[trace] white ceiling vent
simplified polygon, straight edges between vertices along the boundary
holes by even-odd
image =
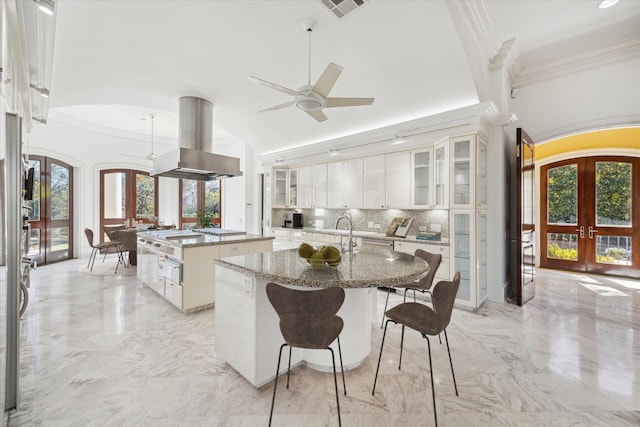
[[[321,0],[322,4],[324,4],[333,14],[339,18],[343,17],[349,13],[365,5],[368,0]]]

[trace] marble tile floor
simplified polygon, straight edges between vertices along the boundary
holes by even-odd
[[[21,390],[19,410],[10,415],[9,426],[267,426],[272,384],[257,391],[215,355],[214,309],[185,316],[131,276],[102,276],[85,274],[78,269],[87,260],[74,260],[38,268],[32,275],[31,301],[22,323],[20,373]],[[448,330],[459,393],[455,397],[445,346],[432,339],[439,423],[443,426],[640,426],[640,281],[538,270],[536,298],[522,308],[508,304],[486,303],[477,312],[455,309]],[[348,396],[340,395],[343,426],[433,426],[426,343],[416,332],[406,331],[402,371],[396,369],[401,327],[390,325],[375,397],[370,394],[382,334],[379,323],[373,327],[373,348],[364,365],[346,374]],[[274,426],[335,426],[337,421],[332,375],[301,367],[294,370],[289,391],[281,380],[275,409]],[[377,299],[379,316],[385,303],[382,291]],[[390,305],[401,301],[401,297],[391,294]]]

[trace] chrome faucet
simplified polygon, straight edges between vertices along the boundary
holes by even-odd
[[[347,252],[352,253],[353,251],[353,241],[352,237],[353,227],[353,221],[352,217],[350,213],[346,211],[343,211],[337,219],[335,224],[335,228],[337,231],[340,221],[343,219],[347,220],[349,228],[348,230],[349,232],[349,237],[348,248]],[[344,250],[341,242],[341,247],[342,248],[344,253]]]

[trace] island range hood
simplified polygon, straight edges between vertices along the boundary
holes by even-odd
[[[240,169],[240,159],[213,153],[213,104],[207,100],[195,97],[180,97],[179,102],[179,148],[157,157],[154,161],[150,176],[158,176],[207,181],[244,175]]]

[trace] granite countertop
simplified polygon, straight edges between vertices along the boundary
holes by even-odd
[[[384,233],[374,232],[370,231],[354,230],[352,233],[354,237],[378,240],[399,241],[408,241],[423,244],[449,246],[449,239],[433,240],[422,240],[416,239],[416,235],[412,236],[410,235],[405,238],[396,236],[388,236]],[[334,230],[336,229],[325,229],[308,227],[302,228],[295,228],[272,227],[271,230],[277,230],[294,231],[334,235],[348,235],[348,230],[342,229]]]
[[[325,266],[321,268],[313,268],[303,259],[297,255],[297,249],[279,251],[232,257],[215,260],[216,264],[256,278],[283,284],[307,287],[329,287],[360,288],[380,286],[389,286],[412,282],[430,270],[428,264],[421,259],[403,253],[395,252],[388,248],[366,247],[353,254],[343,253],[340,265],[336,267]]]
[[[162,242],[183,248],[226,244],[243,243],[255,241],[270,240],[275,238],[271,236],[263,236],[251,234],[225,235],[218,236],[194,232],[187,230],[155,230],[153,231],[147,231],[137,232],[138,236],[144,237]]]

